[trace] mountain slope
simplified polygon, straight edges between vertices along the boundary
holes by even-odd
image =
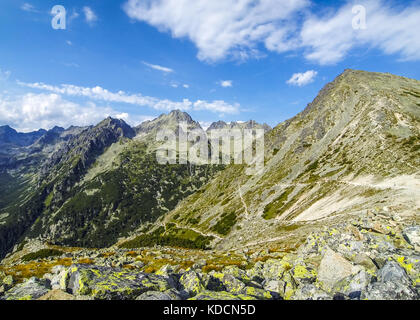
[[[3,254],[13,245],[35,239],[63,245],[94,247],[101,247],[113,244],[120,238],[141,227],[146,228],[158,218],[174,208],[180,200],[192,194],[213,177],[224,166],[168,165],[164,166],[157,163],[155,152],[161,143],[156,141],[157,131],[163,129],[178,131],[178,122],[186,122],[189,129],[203,130],[188,114],[178,111],[174,111],[169,114],[165,114],[152,121],[148,121],[133,130],[124,121],[109,118],[93,127],[79,128],[73,127],[66,130],[55,128],[47,132],[32,145],[21,151],[21,156],[24,161],[14,170],[5,169],[2,179],[10,182],[14,177],[18,180],[8,188],[1,189],[2,197],[12,200],[0,206],[0,236],[3,240],[1,250]],[[209,240],[203,239],[197,234],[194,240],[186,244],[191,247],[203,247]],[[28,166],[27,160],[36,156],[38,160]],[[169,240],[173,243],[186,242],[174,237]]]
[[[390,210],[400,215],[418,214],[420,205],[419,163],[420,127],[420,82],[392,75],[347,70],[333,82],[327,85],[307,108],[295,117],[279,125],[265,136],[265,168],[259,175],[246,176],[244,166],[232,165],[222,172],[198,194],[188,198],[161,221],[167,225],[174,223],[185,228],[195,228],[206,234],[217,232],[222,239],[213,243],[218,248],[229,248],[278,240],[291,235],[288,230],[298,229],[305,230],[307,225],[325,224],[332,219],[345,219],[348,214],[360,215],[372,210]],[[293,235],[300,234],[296,230]]]

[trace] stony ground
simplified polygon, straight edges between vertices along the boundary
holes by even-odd
[[[326,227],[309,235],[295,251],[285,250],[281,244],[264,248],[250,248],[225,252],[156,247],[131,250],[115,247],[99,250],[45,246],[38,250],[24,248],[5,259],[0,267],[0,300],[38,299],[46,300],[99,299],[148,300],[201,300],[288,299],[322,299],[420,299],[420,225],[416,219],[401,218],[388,212],[371,213]]]

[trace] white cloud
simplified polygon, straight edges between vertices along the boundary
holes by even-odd
[[[322,17],[310,17],[305,23],[301,32],[302,45],[308,49],[306,56],[307,59],[315,61],[321,64],[330,64],[335,63],[341,60],[347,55],[350,50],[363,46],[373,47],[381,50],[386,54],[398,54],[402,59],[411,60],[420,60],[420,38],[418,35],[418,27],[420,19],[420,6],[415,6],[407,7],[400,11],[390,7],[384,2],[379,0],[365,1],[367,28],[364,30],[353,30],[351,23],[354,17],[351,4],[344,6],[336,12]]]
[[[21,10],[29,12],[38,12],[38,10],[36,10],[36,9],[32,4],[28,3],[23,3],[25,4],[22,4],[20,8],[21,8]]]
[[[98,20],[97,16],[93,10],[90,7],[86,6],[84,7],[83,8],[83,12],[85,16],[85,19],[87,23],[92,25],[92,24]]]
[[[300,86],[304,86],[308,84],[313,82],[315,78],[318,73],[315,71],[311,70],[304,73],[297,73],[293,74],[291,78],[287,81],[288,84],[293,85]]]
[[[233,81],[231,80],[223,80],[219,82],[220,86],[225,87],[223,88],[232,87],[233,85]]]
[[[172,101],[167,99],[159,99],[154,97],[144,96],[140,93],[134,94],[128,94],[123,91],[113,92],[98,86],[91,88],[65,84],[58,86],[54,86],[42,83],[26,83],[18,81],[17,83],[21,86],[52,92],[57,94],[70,96],[83,97],[95,100],[118,103],[123,103],[152,108],[156,110],[162,110],[169,111],[177,109],[188,111],[189,110],[205,110],[213,112],[232,114],[235,114],[239,112],[239,104],[230,104],[220,100],[209,102],[201,100],[193,102],[188,99],[184,99],[179,102]]]
[[[191,87],[187,84],[184,84],[183,87],[187,89]]]
[[[203,130],[206,130],[211,126],[212,122],[204,121],[199,121],[199,123]]]
[[[216,100],[212,102],[198,100],[193,104],[193,109],[198,111],[203,110],[220,113],[223,114],[234,114],[238,112],[240,105],[238,104],[231,105],[222,100]]]
[[[132,19],[145,22],[158,28],[162,31],[169,31],[174,38],[189,38],[198,48],[198,59],[208,61],[216,61],[229,56],[244,59],[258,54],[256,43],[262,41],[289,23],[294,14],[308,5],[309,0],[243,0],[239,1],[235,0],[212,1],[204,0],[149,0],[145,1],[135,0],[128,0],[123,6],[124,11]],[[278,41],[283,40],[278,37]]]
[[[198,58],[204,61],[213,62],[228,58],[242,60],[263,56],[257,49],[261,43],[270,51],[281,53],[290,52],[300,52],[309,60],[323,65],[336,63],[344,59],[351,51],[363,47],[380,49],[384,54],[395,55],[404,60],[420,60],[420,38],[417,33],[420,19],[420,5],[414,1],[410,5],[399,6],[383,0],[367,0],[362,2],[367,11],[367,30],[353,30],[352,23],[355,16],[352,11],[354,1],[349,1],[337,9],[327,8],[316,13],[310,11],[315,1],[305,0],[227,0],[219,1],[197,0],[127,0],[123,7],[127,15],[134,20],[145,22],[164,32],[170,32],[174,38],[188,38],[198,47]]]
[[[152,64],[145,62],[141,62],[145,65],[153,69],[164,72],[165,73],[173,73],[174,71],[174,70],[169,68],[158,65]]]
[[[62,99],[60,95],[54,94],[37,94],[29,93],[22,96],[13,98],[0,96],[0,121],[8,124],[20,131],[26,132],[42,128],[50,128],[56,125],[67,127],[74,124],[79,125],[89,125],[99,121],[114,113],[112,109],[108,108],[101,108],[91,104],[85,107],[79,105],[69,101]]]
[[[28,132],[40,129],[40,128],[49,129],[57,125],[66,128],[72,125],[84,126],[97,124],[99,122],[109,116],[116,118],[122,119],[132,125],[136,125],[146,120],[150,119],[150,117],[141,115],[131,115],[127,113],[118,112],[109,107],[100,107],[91,102],[86,105],[82,106],[78,104],[64,99],[59,95],[54,93],[48,94],[41,93],[41,94],[28,93],[24,95],[11,98],[6,96],[0,95],[0,122],[8,124],[17,130],[23,132]]]
[[[66,40],[66,43],[70,46],[74,45],[73,44],[70,40]]]

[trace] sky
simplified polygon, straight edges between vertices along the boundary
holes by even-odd
[[[420,80],[420,3],[416,1],[250,0],[63,0],[59,1],[41,0],[1,0],[0,5],[0,125],[8,125],[22,132],[62,126],[95,124],[108,116],[124,119],[132,126],[175,109],[186,111],[205,127],[214,121],[246,121],[251,119],[274,126],[302,111],[316,96],[321,89],[347,68],[379,72],[387,72]]]

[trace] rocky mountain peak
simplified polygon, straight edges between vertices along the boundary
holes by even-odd
[[[218,121],[211,124],[207,130],[208,133],[212,130],[219,129],[241,129],[239,130],[248,129],[264,129],[266,133],[267,132],[271,130],[271,127],[265,123],[261,124],[254,120],[250,120],[245,122],[240,122],[232,121],[234,122],[227,123],[223,121]]]
[[[148,134],[152,133],[155,134],[159,130],[163,128],[170,130],[175,130],[173,131],[178,132],[178,128],[180,123],[185,122],[188,124],[189,129],[201,129],[200,124],[196,121],[193,120],[191,116],[187,113],[179,110],[175,110],[167,114],[162,114],[157,118],[153,120],[143,122],[135,128],[137,134]]]

